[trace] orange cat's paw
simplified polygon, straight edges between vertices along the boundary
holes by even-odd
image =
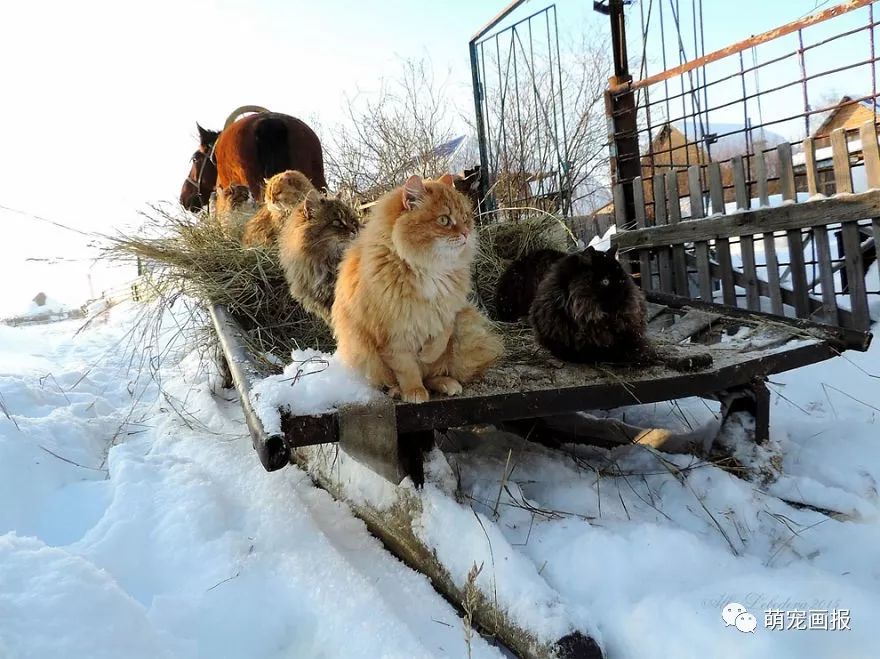
[[[426,379],[425,384],[430,390],[450,396],[454,396],[462,393],[462,386],[460,382],[453,378],[445,376],[437,376]]]
[[[429,394],[427,389],[423,386],[421,386],[399,391],[399,395],[402,401],[409,403],[422,403],[429,400]]]

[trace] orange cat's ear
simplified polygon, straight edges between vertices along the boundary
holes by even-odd
[[[418,206],[424,199],[427,192],[422,179],[418,175],[413,175],[407,179],[403,186],[401,194],[403,206],[406,210],[410,210]]]
[[[439,182],[452,188],[454,184],[454,178],[451,174],[447,173],[442,176],[438,179]]]
[[[307,193],[303,203],[304,214],[307,219],[312,219],[316,213],[321,200],[320,194],[314,188]]]

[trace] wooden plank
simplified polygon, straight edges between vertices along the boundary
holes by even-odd
[[[652,187],[654,200],[654,205],[655,225],[667,225],[667,218],[666,187],[665,178],[665,174],[654,174]]]
[[[712,162],[708,164],[708,172],[710,195],[712,213],[717,215],[725,213],[724,195],[722,174],[719,162]]]
[[[691,165],[688,169],[688,182],[690,205],[690,217],[693,219],[705,217],[706,214],[704,210],[700,165]]]
[[[854,329],[869,329],[870,321],[865,282],[865,275],[859,228],[856,222],[844,223],[842,229],[845,259],[850,301],[850,308],[856,324]]]
[[[751,197],[747,188],[746,178],[743,157],[738,155],[732,158],[731,165],[733,173],[736,204],[737,209],[744,210],[750,209],[751,202]]]
[[[757,189],[760,207],[765,207],[769,206],[769,191],[768,178],[765,155],[764,152],[760,150],[754,154],[755,173],[757,184]]]
[[[673,225],[679,223],[681,219],[681,213],[677,174],[674,169],[666,173],[666,183],[668,210],[668,224]]]
[[[673,289],[676,294],[687,297],[689,296],[689,287],[687,277],[687,266],[685,250],[683,245],[677,244],[672,246],[672,263]],[[680,202],[677,173],[673,170],[666,174],[666,182],[668,209],[668,220],[670,226],[679,224],[681,220]]]
[[[819,267],[819,281],[822,289],[823,311],[822,316],[826,322],[836,324],[840,322],[836,300],[834,277],[827,228],[823,226],[817,226],[812,229],[814,237]]]
[[[872,230],[874,241],[875,248],[878,259],[880,259],[880,218],[875,217],[872,222]],[[878,287],[880,287],[880,267],[877,268],[878,280]]]
[[[765,261],[767,269],[767,284],[771,307],[772,312],[779,315],[784,315],[778,261],[775,244],[775,237],[773,233],[765,233],[763,236],[763,241],[765,257]]]
[[[651,250],[649,249],[638,250],[639,264],[640,283],[642,290],[651,290],[654,288],[654,284],[652,272],[652,267]]]
[[[779,164],[779,173],[782,198],[785,200],[796,200],[796,192],[791,146],[789,143],[785,142],[776,147]]]
[[[676,294],[687,297],[691,295],[688,280],[687,259],[684,245],[679,244],[672,247],[672,269],[674,289]]]
[[[757,280],[758,280],[755,262],[754,243],[754,238],[750,235],[748,236],[742,236],[740,247],[743,265],[743,273],[745,277],[746,303],[748,309],[752,310],[761,311],[760,304],[759,290]]]
[[[622,183],[616,183],[613,188],[613,197],[615,221],[617,225],[618,229],[624,229],[626,224],[625,201],[624,189]]]
[[[835,191],[837,194],[853,192],[853,186],[850,165],[846,132],[844,128],[836,128],[831,135],[832,156],[835,181]]]
[[[748,321],[755,323],[766,321],[778,328],[785,326],[797,329],[799,335],[822,336],[838,348],[865,351],[870,347],[872,335],[868,332],[838,326],[820,325],[810,320],[776,316],[770,313],[748,310],[737,307],[731,307],[715,303],[711,304],[696,300],[690,300],[656,291],[645,295],[649,302],[664,305],[671,310],[695,309],[722,314],[726,317]]]
[[[646,228],[646,215],[644,195],[644,190],[641,175],[633,180],[633,191],[634,207],[636,227],[639,228]]]
[[[810,316],[809,291],[806,277],[805,266],[803,237],[801,229],[791,229],[785,232],[789,250],[789,257],[790,263],[789,267],[794,297],[794,304],[796,316],[800,318],[806,318]]]
[[[789,204],[772,208],[764,208],[718,217],[683,221],[674,226],[670,225],[626,232],[619,236],[619,244],[623,247],[642,247],[662,244],[666,245],[704,240],[710,241],[722,237],[731,237],[803,228],[871,218],[880,217],[880,190],[871,190],[842,197],[835,197],[797,204]]]
[[[818,174],[815,157],[815,145],[812,137],[806,137],[803,142],[803,147],[805,158],[805,167],[809,197],[815,196],[818,192]]]
[[[667,224],[666,178],[663,173],[653,176],[653,187],[655,218],[655,226],[663,226]],[[664,245],[656,249],[660,290],[669,293],[674,292],[670,249]]]
[[[241,340],[245,333],[224,306],[217,304],[211,304],[208,310],[234,385],[239,395],[246,423],[250,433],[253,447],[266,471],[277,470],[289,464],[289,455],[282,436],[278,432],[271,434],[267,432],[251,401],[250,393],[255,380],[259,379],[262,373]]]
[[[646,302],[646,322],[649,322],[662,313],[667,310],[667,307],[663,305],[650,302]]]
[[[686,314],[677,318],[674,324],[662,330],[657,336],[658,339],[670,343],[679,343],[704,330],[721,317],[719,314],[711,313],[699,310],[689,310]]]
[[[713,289],[709,258],[709,244],[703,240],[694,244],[698,275],[700,299],[709,302],[713,301]]]
[[[868,188],[880,188],[880,148],[878,144],[876,130],[873,119],[864,123],[860,128],[860,135]]]
[[[848,310],[838,309],[840,320],[837,326],[849,328],[855,325],[851,315]],[[795,306],[794,295],[793,291],[787,288],[779,287],[783,304],[793,307]],[[811,318],[817,314],[823,313],[824,307],[821,300],[810,297],[809,301]],[[744,289],[747,289],[747,277],[741,272],[734,269],[733,274],[734,284]],[[757,280],[758,292],[760,296],[770,298],[770,292],[767,282],[759,278]],[[709,261],[713,277],[721,279],[720,267],[715,261]],[[696,261],[691,256],[690,260],[696,265]],[[695,299],[693,303],[699,303]],[[655,292],[662,295],[663,293]]]
[[[674,287],[672,271],[672,261],[670,248],[666,247],[661,247],[656,249],[658,257],[658,271],[660,290],[669,293],[674,293]]]
[[[720,272],[720,276],[723,302],[728,305],[736,306],[736,299],[735,284],[729,242],[728,238],[721,238],[716,241],[716,250]]]

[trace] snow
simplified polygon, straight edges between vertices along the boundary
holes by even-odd
[[[199,347],[180,340],[174,322],[154,348],[163,356],[156,379],[128,369],[137,307],[124,303],[105,311],[107,322],[78,331],[81,322],[0,329],[0,657],[461,657],[467,654],[460,617],[423,577],[391,557],[344,504],[334,501],[295,466],[266,474],[252,450],[240,407],[231,392],[211,389],[216,372],[200,358]],[[560,453],[492,429],[456,432],[427,458],[425,487],[392,486],[332,446],[309,449],[323,454],[354,503],[385,509],[403,500],[415,504],[415,530],[461,587],[472,565],[484,566],[477,581],[510,617],[550,641],[575,628],[594,635],[610,657],[874,657],[877,638],[873,616],[880,608],[880,579],[874,555],[880,539],[880,445],[876,442],[880,395],[880,344],[870,349],[773,377],[771,441],[758,449],[732,429],[723,438],[751,476],[747,479],[686,454],[659,453],[642,445],[607,449],[573,446]],[[374,394],[330,356],[303,350],[280,376],[259,385],[263,412],[285,401],[296,412],[314,412]],[[697,398],[590,413],[670,429],[676,434],[708,439],[719,428],[718,405]],[[766,609],[849,609],[850,631],[773,631],[763,626]],[[754,634],[723,626],[720,609],[731,600],[743,604],[759,621]],[[503,655],[478,636],[471,649],[477,658]]]
[[[108,322],[75,335],[79,322],[24,328],[0,327],[0,636],[0,657],[85,657],[458,657],[467,655],[461,622],[453,608],[434,592],[426,578],[400,565],[344,506],[334,501],[295,467],[267,474],[255,458],[238,403],[210,390],[213,373],[199,369],[199,354],[182,351],[166,336],[161,384],[128,371],[125,351],[136,310],[124,304],[110,309]],[[472,642],[474,657],[497,657],[499,652],[477,636]]]
[[[378,394],[361,378],[349,369],[334,356],[311,349],[293,351],[290,364],[285,367],[282,374],[270,376],[257,382],[252,391],[255,410],[260,418],[267,433],[279,433],[281,429],[280,408],[297,415],[317,414],[333,410],[343,403],[366,403]]]

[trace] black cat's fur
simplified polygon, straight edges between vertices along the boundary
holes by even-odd
[[[604,252],[589,247],[582,252],[568,255],[556,260],[539,283],[529,314],[530,322],[538,342],[558,358],[566,361],[596,363],[603,362],[653,362],[653,352],[646,339],[646,309],[644,295],[616,259],[616,246]]]
[[[512,263],[505,271],[500,278],[497,285],[495,301],[497,319],[506,322],[515,322],[528,314],[539,284],[552,265],[565,256],[563,252],[551,249],[541,249],[525,255]]]

